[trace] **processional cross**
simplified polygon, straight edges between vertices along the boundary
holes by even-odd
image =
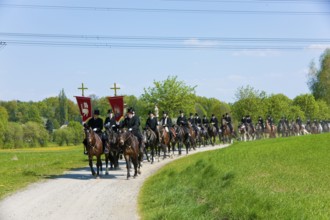
[[[121,87],[117,87],[116,83],[114,83],[114,87],[110,88],[110,89],[114,90],[114,96],[117,96],[117,90],[121,89],[119,88]]]
[[[77,89],[82,90],[82,96],[84,96],[84,90],[87,90],[89,88],[85,87],[84,88],[84,83],[81,84],[83,85],[79,88]]]

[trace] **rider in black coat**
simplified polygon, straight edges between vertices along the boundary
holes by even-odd
[[[104,126],[104,127],[109,128],[113,128],[111,129],[116,130],[117,124],[115,117],[111,109],[109,109],[108,112],[109,116],[105,119]]]
[[[139,149],[141,149],[142,144],[142,140],[143,138],[139,128],[140,122],[139,118],[134,114],[134,111],[131,107],[127,112],[127,116],[123,122],[120,127],[125,127],[129,130],[128,131],[132,132],[133,135],[136,136],[139,142]]]
[[[210,123],[214,123],[213,124],[216,128],[217,132],[219,132],[218,121],[218,120],[213,113],[212,116],[210,120]]]

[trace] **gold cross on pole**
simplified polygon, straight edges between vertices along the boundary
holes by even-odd
[[[116,83],[114,83],[114,87],[110,88],[110,89],[114,90],[114,95],[117,96],[117,90],[121,89],[118,87],[117,87]]]
[[[82,96],[84,96],[84,90],[87,90],[89,88],[84,87],[84,83],[81,84],[83,85],[79,88],[77,89],[82,90]]]

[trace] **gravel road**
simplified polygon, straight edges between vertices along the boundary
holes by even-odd
[[[0,220],[70,220],[81,219],[85,220],[94,219],[100,220],[107,219],[121,219],[126,220],[139,219],[137,211],[137,198],[140,188],[147,177],[148,177],[164,165],[176,159],[187,156],[185,154],[179,157],[176,154],[171,160],[170,158],[151,164],[145,161],[141,170],[143,173],[134,179],[126,180],[126,169],[123,161],[120,161],[120,170],[110,170],[109,175],[103,175],[99,178],[92,178],[89,167],[82,168],[69,171],[58,177],[33,184],[22,190],[0,201]],[[195,151],[191,151],[189,155],[199,152],[222,148],[229,145],[220,145],[214,147],[210,146],[199,148]],[[132,169],[131,174],[134,174]]]

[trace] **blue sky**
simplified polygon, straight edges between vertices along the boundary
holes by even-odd
[[[121,87],[120,94],[125,94],[139,96],[143,93],[143,89],[153,85],[154,80],[164,80],[170,75],[176,75],[188,85],[195,86],[197,95],[216,98],[228,102],[235,102],[234,94],[238,87],[248,85],[268,93],[282,93],[292,98],[300,94],[309,92],[306,82],[309,64],[314,59],[318,65],[319,56],[330,43],[305,43],[302,50],[284,50],[280,49],[258,50],[247,50],[243,49],[231,50],[211,49],[227,43],[220,40],[201,40],[206,37],[225,38],[302,38],[313,39],[317,38],[330,39],[330,15],[311,15],[255,14],[231,13],[227,14],[215,13],[159,12],[79,10],[61,9],[63,10],[9,7],[4,4],[24,5],[47,5],[99,7],[106,8],[133,8],[213,10],[260,11],[303,11],[313,12],[330,11],[330,1],[278,1],[260,1],[252,0],[232,2],[218,1],[185,1],[143,0],[139,1],[119,0],[68,0],[64,1],[36,0],[23,1],[15,0],[0,0],[0,33],[20,33],[72,35],[182,37],[175,45],[188,46],[198,46],[200,49],[128,48],[115,47],[105,48],[94,48],[67,46],[26,46],[8,43],[0,51],[0,100],[10,100],[37,101],[52,96],[57,96],[63,87],[68,98],[81,94],[77,88],[83,83],[89,88],[84,95],[94,94],[100,97],[112,95],[110,88],[115,81]],[[35,40],[35,38],[16,38],[0,35],[0,41],[21,40]],[[99,41],[94,39],[88,42],[99,42],[111,44],[121,43],[125,45],[132,42],[113,40]],[[292,42],[280,44],[287,47],[296,45]],[[65,41],[74,41],[85,42],[83,40],[61,39]],[[244,45],[251,46],[251,42]]]

